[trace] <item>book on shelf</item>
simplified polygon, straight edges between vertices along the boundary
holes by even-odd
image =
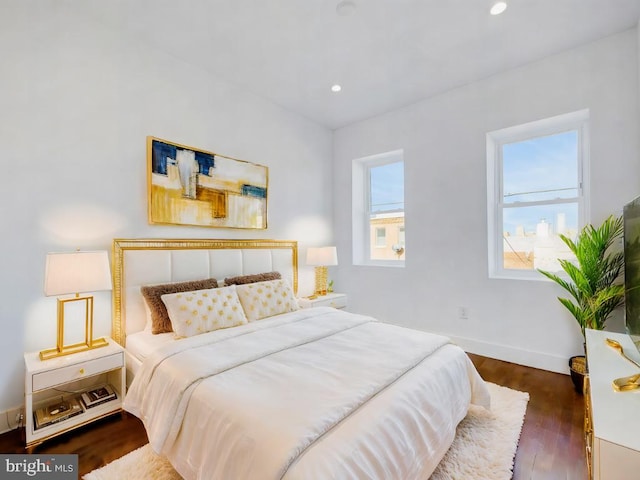
[[[68,399],[62,399],[40,408],[37,408],[34,413],[35,428],[37,429],[56,423],[66,420],[76,415],[83,413],[84,409],[77,398],[70,398]]]
[[[117,394],[116,393],[111,385],[106,384],[92,389],[84,392],[80,395],[85,408],[91,408],[113,400],[117,398]]]

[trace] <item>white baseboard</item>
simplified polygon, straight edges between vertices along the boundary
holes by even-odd
[[[23,407],[16,407],[8,410],[2,411],[0,413],[0,434],[5,433],[12,430],[17,428],[20,424],[19,415],[23,412]],[[21,423],[24,424],[24,421]]]
[[[562,357],[534,351],[518,349],[508,346],[497,344],[461,337],[446,335],[456,344],[468,352],[517,364],[558,373],[569,374],[568,361],[568,357]]]

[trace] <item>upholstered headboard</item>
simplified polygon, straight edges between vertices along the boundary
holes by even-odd
[[[211,278],[222,279],[234,276],[277,271],[289,282],[297,293],[298,270],[297,263],[297,241],[266,240],[186,239],[114,239],[112,250],[113,302],[112,338],[121,345],[125,345],[126,335],[143,330],[146,320],[144,300],[140,292],[141,285],[148,285]]]

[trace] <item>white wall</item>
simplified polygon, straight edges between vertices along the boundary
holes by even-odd
[[[589,107],[591,118],[591,222],[599,222],[611,213],[619,214],[624,203],[640,194],[638,87],[638,37],[635,29],[486,79],[334,132],[334,224],[341,260],[335,290],[348,292],[350,308],[398,324],[449,335],[471,351],[522,364],[565,372],[568,356],[582,352],[582,339],[578,325],[555,298],[563,292],[552,282],[493,280],[488,279],[485,136],[487,132]],[[351,159],[404,148],[406,219],[406,269],[350,266],[351,238],[351,198]],[[458,320],[459,306],[468,307],[469,320]]]
[[[66,11],[64,1],[18,1],[4,6],[0,21],[3,68],[0,77],[1,209],[3,221],[0,320],[0,413],[23,404],[23,352],[51,347],[55,340],[55,299],[42,296],[45,252],[75,249],[109,249],[113,237],[262,237],[300,240],[302,255],[306,246],[331,242],[333,214],[341,266],[330,269],[338,290],[349,293],[350,309],[374,314],[385,320],[422,329],[448,333],[474,351],[545,368],[562,370],[567,356],[582,349],[578,328],[554,298],[559,292],[553,284],[487,280],[484,133],[496,129],[583,108],[592,109],[592,220],[598,221],[640,193],[638,151],[638,36],[633,30],[336,131],[333,137],[330,131],[237,88],[215,76],[87,19]],[[145,136],[152,135],[270,166],[268,231],[223,230],[148,225],[146,215]],[[407,268],[350,267],[350,173],[351,159],[400,148],[405,152],[407,186]],[[96,335],[109,334],[111,309],[108,292],[96,294]],[[301,269],[302,294],[312,290],[312,270]],[[469,308],[470,320],[457,320],[457,306]],[[4,415],[0,415],[0,432],[6,428]]]
[[[110,249],[113,237],[143,237],[274,238],[299,240],[302,254],[307,244],[319,245],[331,241],[332,155],[332,132],[237,88],[208,73],[89,20],[65,11],[64,2],[54,1],[5,2],[0,17],[0,41],[3,67],[0,76],[0,142],[2,149],[0,188],[3,227],[0,318],[0,412],[23,404],[23,352],[55,346],[56,300],[42,295],[45,253],[81,249]],[[145,136],[152,135],[269,166],[268,230],[264,231],[232,230],[162,226],[150,226],[147,221]],[[96,335],[110,334],[110,293],[96,293]],[[304,268],[301,274],[302,294],[313,290],[313,270]],[[4,415],[0,415],[0,432],[6,428]]]

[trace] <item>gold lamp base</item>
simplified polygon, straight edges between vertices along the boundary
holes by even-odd
[[[40,359],[45,360],[66,355],[77,353],[88,350],[107,346],[109,344],[105,338],[101,338],[93,340],[90,345],[84,342],[63,346],[62,349],[55,348],[44,350],[40,352]]]
[[[328,268],[325,266],[315,266],[315,294],[322,296],[327,295],[327,290]]]
[[[81,297],[77,294],[73,298],[57,300],[57,343],[55,348],[48,349],[41,351],[39,355],[41,360],[45,360],[53,358],[76,353],[102,347],[109,345],[105,338],[93,339],[93,296],[85,296]],[[85,341],[78,343],[68,345],[64,345],[64,311],[66,303],[80,301],[85,302]]]

